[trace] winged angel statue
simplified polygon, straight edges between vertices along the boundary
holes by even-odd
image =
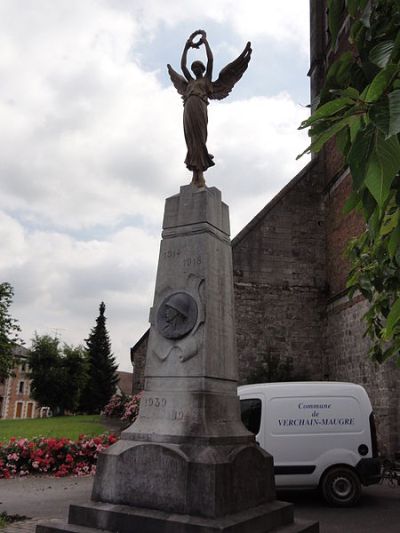
[[[185,161],[187,168],[193,172],[192,184],[198,187],[205,187],[205,182],[203,172],[215,164],[213,160],[213,155],[209,153],[206,146],[208,117],[207,108],[209,99],[215,99],[220,100],[228,96],[235,84],[240,79],[247,68],[250,60],[252,49],[249,41],[239,57],[222,69],[217,80],[212,82],[213,56],[204,30],[197,30],[190,36],[185,45],[181,60],[181,67],[184,77],[179,74],[168,64],[168,72],[173,83],[178,92],[183,97],[184,107],[183,122],[185,139],[187,147],[187,153]],[[199,48],[204,43],[207,59],[207,67],[200,61],[194,61],[190,67],[195,77],[194,79],[187,68],[187,53],[190,48]],[[200,34],[200,39],[195,43],[195,38]]]

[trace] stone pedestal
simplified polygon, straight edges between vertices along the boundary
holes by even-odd
[[[318,525],[294,525],[292,506],[275,500],[272,458],[256,444],[254,437],[241,423],[239,401],[237,395],[237,362],[235,342],[232,268],[228,210],[216,188],[197,188],[189,185],[181,188],[180,194],[167,199],[166,203],[154,301],[150,314],[151,325],[145,372],[145,389],[138,418],[134,424],[122,433],[121,440],[100,455],[92,495],[92,502],[84,506],[70,506],[69,524],[38,525],[37,533],[53,531],[83,531],[88,527],[124,533],[133,532],[209,533],[213,532],[240,533],[264,533],[273,529],[279,531],[318,531]]]

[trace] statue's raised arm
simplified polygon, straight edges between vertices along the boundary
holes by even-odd
[[[207,138],[207,127],[208,121],[207,108],[209,99],[221,99],[228,96],[236,82],[241,78],[249,63],[252,50],[249,42],[240,56],[221,71],[217,80],[212,83],[213,55],[204,30],[198,30],[193,32],[185,44],[181,60],[181,68],[184,76],[180,75],[168,64],[168,70],[171,80],[178,92],[183,97],[184,105],[184,113],[183,118],[185,139],[187,146],[187,153],[185,161],[187,168],[193,172],[192,183],[199,187],[205,186],[204,171],[215,164],[213,160],[214,156],[208,152],[206,144]],[[200,61],[194,61],[191,66],[194,78],[187,67],[187,55],[190,48],[199,48],[204,45],[207,58],[207,67]],[[194,40],[199,36],[198,42]]]

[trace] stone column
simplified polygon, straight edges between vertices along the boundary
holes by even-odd
[[[178,513],[208,517],[224,516],[274,499],[275,493],[271,458],[255,444],[254,438],[241,423],[237,391],[237,361],[234,330],[233,286],[228,207],[221,200],[220,190],[213,188],[198,188],[188,185],[181,188],[180,194],[167,199],[166,203],[154,301],[150,314],[151,324],[145,371],[145,388],[137,421],[122,434],[122,440],[100,458],[93,494],[93,500],[120,503]]]

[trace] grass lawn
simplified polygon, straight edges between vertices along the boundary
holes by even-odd
[[[12,437],[20,438],[47,437],[66,437],[75,440],[82,434],[89,436],[96,436],[108,430],[101,422],[99,415],[79,415],[77,416],[51,417],[52,418],[34,419],[0,420],[0,442],[6,442]]]

